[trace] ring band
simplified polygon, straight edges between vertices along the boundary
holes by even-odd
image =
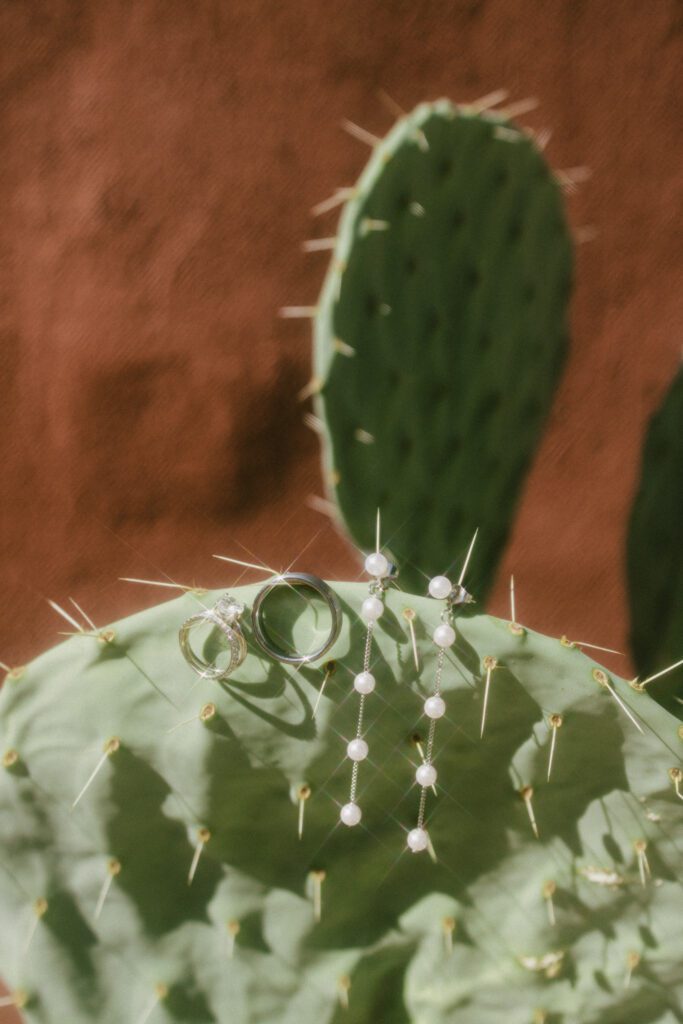
[[[331,648],[340,634],[342,621],[341,607],[337,596],[323,580],[313,575],[302,573],[284,573],[273,578],[259,591],[252,609],[252,626],[254,639],[264,652],[274,659],[289,664],[305,664],[318,660]],[[266,599],[273,591],[282,586],[308,588],[313,590],[325,601],[331,616],[331,624],[329,634],[322,645],[309,653],[288,653],[274,646],[267,634],[262,621],[263,613],[263,605]]]
[[[205,678],[218,679],[228,677],[244,660],[247,653],[246,641],[239,625],[239,620],[244,611],[244,606],[226,593],[212,609],[206,609],[188,618],[181,627],[179,633],[179,644],[184,657],[196,673]],[[229,664],[223,668],[205,661],[197,655],[190,643],[190,634],[198,625],[207,623],[211,624],[219,629],[228,640],[230,655]]]

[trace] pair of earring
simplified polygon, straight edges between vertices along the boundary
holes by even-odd
[[[456,636],[454,625],[455,609],[474,600],[464,587],[463,583],[476,538],[475,532],[458,581],[455,585],[444,575],[437,576],[430,580],[428,588],[429,597],[446,602],[439,625],[435,628],[432,638],[438,649],[437,662],[433,692],[424,700],[423,711],[429,722],[427,745],[424,752],[421,746],[422,762],[416,769],[415,778],[420,790],[420,799],[416,826],[407,833],[407,846],[414,854],[429,848],[430,842],[425,823],[427,791],[435,785],[438,773],[433,763],[434,745],[437,721],[446,713],[446,706],[441,690],[446,651],[455,644]],[[349,827],[357,826],[362,818],[362,810],[356,801],[359,763],[368,756],[369,746],[363,737],[364,699],[375,689],[376,681],[370,669],[373,630],[384,609],[384,591],[397,575],[397,570],[378,549],[365,559],[365,571],[371,576],[370,593],[361,606],[361,615],[367,626],[362,671],[354,677],[354,688],[359,695],[359,703],[356,736],[347,744],[347,755],[353,763],[349,799],[341,808],[340,820]]]
[[[257,645],[272,659],[289,664],[299,665],[316,661],[330,649],[339,636],[342,621],[341,608],[337,597],[328,585],[318,577],[303,573],[283,573],[268,581],[258,593],[251,612],[253,637]],[[227,593],[211,609],[205,609],[185,620],[179,632],[179,642],[182,653],[188,663],[203,678],[216,679],[227,678],[241,665],[247,655],[247,644],[240,624],[245,611],[245,606]],[[330,613],[330,628],[324,642],[312,652],[285,650],[277,645],[270,635],[266,623],[265,606],[268,598],[273,592],[282,587],[298,589],[308,589],[324,599]],[[229,660],[227,666],[219,666],[206,661],[192,648],[191,635],[200,626],[208,625],[218,628],[227,642]]]

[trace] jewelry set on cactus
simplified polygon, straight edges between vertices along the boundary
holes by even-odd
[[[340,604],[334,592],[323,580],[311,574],[287,572],[274,577],[258,592],[251,614],[254,641],[265,654],[276,661],[294,665],[302,665],[319,660],[332,646],[338,638],[342,621]],[[192,668],[203,678],[216,679],[229,677],[245,660],[248,648],[240,624],[246,606],[226,593],[213,608],[203,610],[187,619],[179,631],[179,641],[182,653]],[[294,590],[309,589],[323,599],[330,612],[331,624],[327,637],[319,647],[309,652],[288,651],[278,646],[271,636],[266,623],[265,602],[269,595],[283,586]],[[206,661],[195,652],[190,643],[191,634],[197,627],[208,624],[219,629],[226,639],[230,654],[229,663],[224,667]]]
[[[258,647],[270,658],[291,665],[305,665],[316,661],[329,651],[339,637],[342,621],[341,606],[333,590],[321,579],[311,574],[286,572],[276,576],[265,584],[258,593],[251,612],[253,638]],[[419,746],[422,762],[415,771],[415,779],[421,791],[416,825],[407,834],[407,846],[414,854],[432,848],[425,824],[427,789],[436,789],[437,770],[433,763],[436,723],[447,711],[441,691],[446,652],[457,641],[454,626],[455,609],[474,600],[462,584],[477,535],[475,531],[458,581],[455,585],[443,574],[429,580],[428,591],[430,597],[443,602],[441,621],[433,631],[432,638],[438,650],[433,692],[424,700],[423,713],[429,723],[426,749]],[[358,710],[355,736],[347,743],[346,754],[352,763],[349,799],[340,809],[340,822],[349,827],[357,826],[362,821],[362,811],[357,799],[360,763],[368,757],[370,750],[364,735],[365,701],[375,691],[376,679],[372,672],[373,632],[385,609],[384,592],[397,579],[398,569],[379,549],[379,536],[376,550],[365,558],[364,567],[371,579],[368,596],[362,602],[360,616],[366,626],[362,668],[353,678],[353,688],[358,696]],[[212,608],[203,610],[187,619],[179,631],[180,648],[189,665],[204,679],[227,679],[246,659],[247,645],[240,623],[245,611],[245,605],[226,594]],[[283,587],[309,589],[324,600],[330,614],[330,628],[323,642],[311,653],[285,649],[275,643],[266,625],[264,611],[266,598],[276,590]],[[207,624],[216,627],[226,638],[230,661],[223,667],[205,660],[191,647],[190,636],[196,627]],[[411,620],[411,636],[414,628]]]

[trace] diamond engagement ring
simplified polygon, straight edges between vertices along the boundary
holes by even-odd
[[[244,612],[244,605],[226,593],[211,609],[206,609],[188,618],[179,630],[179,641],[181,650],[186,660],[196,673],[205,678],[212,679],[227,678],[244,660],[247,653],[246,641],[240,626],[240,619]],[[206,624],[216,626],[227,640],[227,647],[230,656],[229,663],[223,667],[207,662],[198,655],[191,645],[191,634],[198,626]]]

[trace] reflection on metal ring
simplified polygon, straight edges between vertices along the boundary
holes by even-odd
[[[302,573],[284,573],[271,579],[258,593],[252,611],[252,625],[254,639],[264,652],[276,660],[289,664],[305,664],[318,660],[330,649],[337,639],[341,630],[342,618],[341,607],[337,596],[323,580],[313,575]],[[331,624],[329,633],[323,644],[313,651],[305,653],[294,652],[289,653],[275,646],[269,637],[263,623],[263,605],[268,596],[275,590],[284,586],[291,588],[309,588],[323,598],[331,614]]]

